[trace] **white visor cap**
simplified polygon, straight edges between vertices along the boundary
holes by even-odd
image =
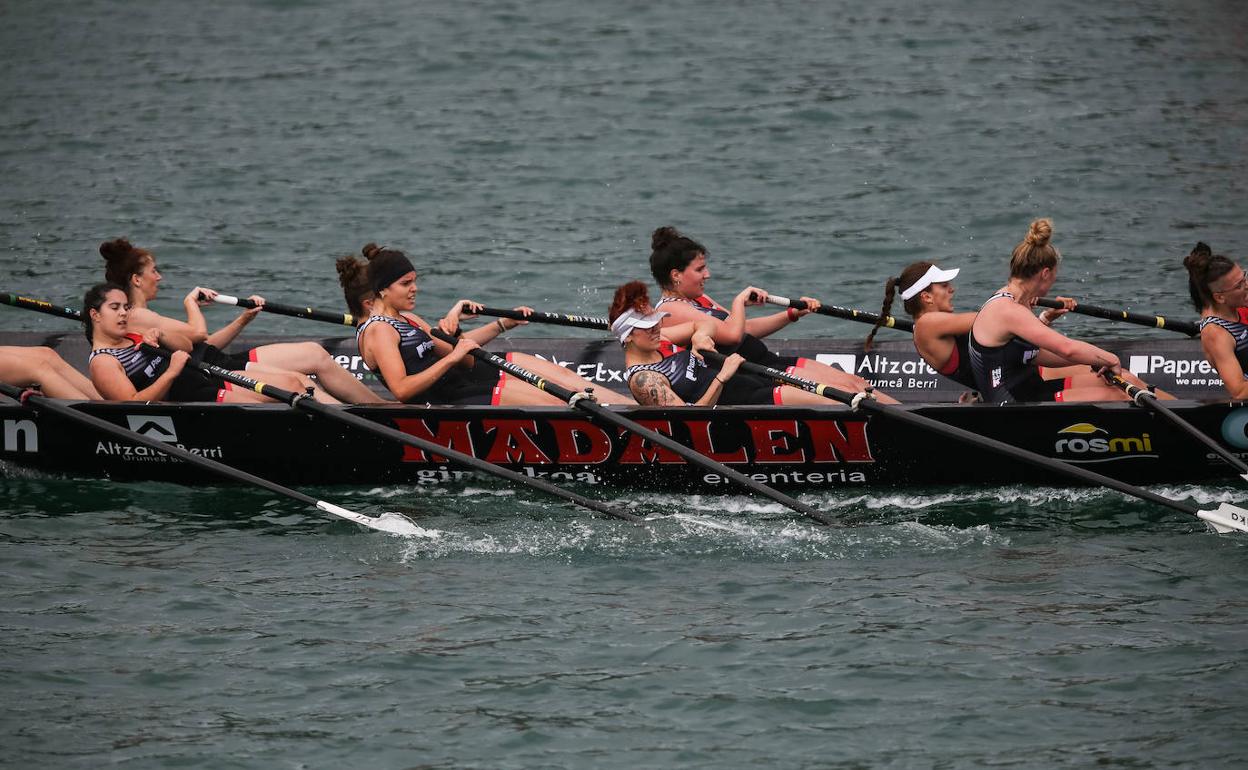
[[[666,312],[658,311],[647,314],[643,314],[633,309],[621,313],[611,325],[611,330],[615,333],[622,344],[626,342],[628,337],[634,329],[649,329],[659,324],[663,318],[670,314]]]
[[[959,268],[943,270],[933,264],[920,279],[902,292],[901,297],[903,301],[908,300],[915,296],[933,284],[952,281],[959,273]]]

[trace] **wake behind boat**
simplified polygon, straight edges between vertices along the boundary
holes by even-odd
[[[799,490],[910,485],[1039,483],[1068,484],[1066,477],[829,402],[827,407],[618,408],[621,413],[766,484]],[[776,343],[776,349],[813,358],[853,372],[902,399],[904,409],[1131,483],[1191,482],[1227,478],[1232,469],[1207,448],[1149,412],[1127,403],[996,405],[955,403],[961,391],[921,361],[908,341],[881,342],[866,354],[856,342],[815,339]],[[350,427],[314,421],[281,405],[93,402],[78,405],[87,413],[250,472],[287,483],[348,484],[386,482],[455,483],[468,473],[429,453],[380,441]],[[353,406],[350,412],[534,477],[614,487],[671,487],[726,491],[727,479],[691,466],[678,456],[625,432],[607,429],[564,407]],[[179,481],[198,480],[192,468],[148,448],[89,435],[52,415],[0,404],[0,456],[7,464],[49,473]],[[1134,340],[1104,343],[1141,377],[1179,396],[1172,410],[1239,456],[1248,456],[1248,407],[1228,402],[1194,340]],[[571,368],[601,388],[624,389],[619,346],[610,340],[516,338],[491,347],[531,353]],[[86,344],[78,334],[8,333],[0,336],[2,344],[49,345],[76,366],[87,360]],[[320,340],[340,364],[373,387],[381,388],[359,359],[352,339]],[[238,344],[265,344],[279,339],[253,337]]]

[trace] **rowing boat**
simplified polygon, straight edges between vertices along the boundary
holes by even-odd
[[[799,490],[945,484],[1069,483],[1041,468],[1023,465],[987,450],[959,444],[829,402],[827,407],[742,406],[713,408],[631,408],[622,410],[632,418],[769,485]],[[931,370],[906,342],[883,342],[865,354],[857,343],[816,339],[775,343],[777,352],[802,355],[852,370],[901,399],[907,410],[1131,483],[1190,482],[1231,478],[1227,464],[1187,435],[1129,403],[997,405],[955,403],[960,389]],[[461,482],[467,474],[432,453],[379,441],[352,428],[312,420],[282,405],[82,402],[80,410],[241,469],[285,483],[346,484],[389,482],[439,484]],[[350,407],[354,414],[535,477],[616,487],[680,487],[710,491],[726,487],[726,478],[691,467],[681,457],[622,432],[604,428],[563,407],[455,407],[398,405]],[[8,473],[37,472],[130,479],[196,481],[196,470],[149,448],[85,433],[56,417],[9,402],[0,405],[0,456]],[[1145,379],[1180,396],[1173,411],[1242,457],[1248,457],[1248,406],[1228,402],[1194,340],[1134,340],[1102,343]],[[532,353],[568,366],[600,386],[623,390],[623,364],[618,345],[598,340],[517,338],[490,347]],[[0,344],[49,345],[74,365],[85,366],[87,350],[81,335],[26,333],[0,334]],[[379,388],[348,337],[320,340],[344,367]],[[237,342],[236,347],[282,341],[272,337],[255,337]]]

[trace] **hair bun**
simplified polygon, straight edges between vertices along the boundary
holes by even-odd
[[[1212,256],[1213,253],[1210,246],[1203,242],[1197,242],[1197,243],[1191,252],[1191,256],[1202,256],[1207,257]]]
[[[1033,221],[1030,226],[1025,241],[1027,244],[1038,247],[1043,247],[1048,244],[1052,236],[1052,221],[1047,218],[1042,218]]]
[[[680,233],[673,226],[664,226],[655,230],[652,236],[652,250],[657,251],[662,249],[681,237]]]
[[[117,239],[106,241],[99,246],[99,251],[101,255],[106,261],[111,262],[125,258],[133,252],[134,248],[128,240],[123,238],[117,238]]]
[[[364,257],[370,260],[374,259],[379,254],[382,252],[382,248],[372,242],[371,242],[362,247],[361,252]]]
[[[364,272],[367,264],[353,255],[349,255],[336,260],[335,265],[341,287],[348,287],[362,280],[364,276]]]

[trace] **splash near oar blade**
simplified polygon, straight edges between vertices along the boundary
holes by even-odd
[[[905,407],[878,403],[866,393],[852,393],[790,375],[774,368],[743,361],[739,369],[768,377],[777,382],[799,388],[848,405],[855,409],[907,424],[973,446],[998,453],[1054,473],[1074,478],[1094,486],[1102,486],[1206,520],[1220,532],[1227,531],[1217,525],[1248,533],[1248,511],[1225,503],[1216,511],[1206,511],[1078,466],[1051,458],[908,411]],[[722,364],[724,357],[714,351],[702,351],[706,360]],[[983,408],[975,405],[965,408]]]
[[[1133,313],[1123,310],[1110,309],[1079,303],[1070,312],[1108,320],[1117,321],[1172,331],[1192,337],[1199,336],[1199,328],[1196,323],[1154,315]],[[1041,298],[1036,301],[1037,306],[1062,310],[1066,305],[1054,299]]]
[[[271,313],[347,326],[354,326],[354,317],[350,314],[319,310],[307,307],[299,307],[269,302],[267,299],[261,307],[263,311]],[[250,309],[257,307],[257,303],[252,300],[218,293],[214,298],[215,303],[234,306]]]
[[[300,502],[336,516],[375,530],[398,534],[435,538],[440,533],[420,528],[408,520],[405,525],[394,520],[382,521],[321,500],[211,459],[193,453],[180,447],[121,427],[100,418],[79,411],[64,403],[0,382],[0,392],[31,408],[46,410],[65,419],[128,442],[139,444],[230,480],[253,485]]]

